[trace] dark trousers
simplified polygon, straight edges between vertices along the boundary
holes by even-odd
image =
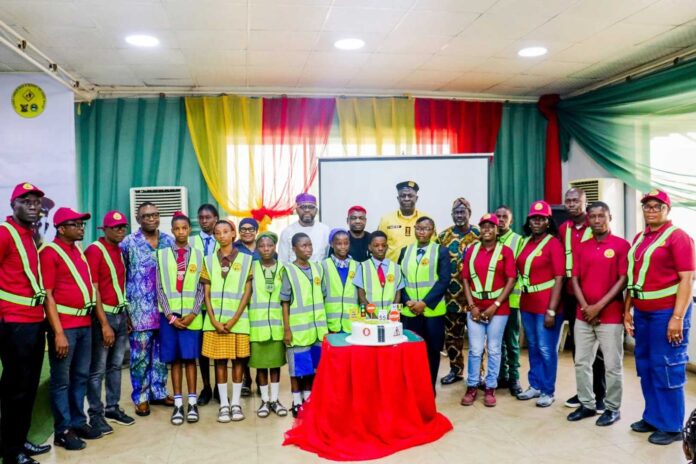
[[[442,317],[445,331],[444,340],[445,347],[450,363],[450,369],[458,376],[463,376],[464,372],[464,347],[465,333],[467,321],[467,314],[463,312],[448,312]]]
[[[520,355],[519,336],[520,338],[520,310],[517,308],[510,308],[510,315],[507,321],[503,338],[501,353],[501,365],[498,380],[498,382],[505,381],[511,384],[519,381]]]
[[[33,408],[43,363],[45,342],[45,326],[43,322],[37,323],[9,323],[2,321],[0,325],[0,357],[3,367],[2,377],[0,379],[0,433],[2,437],[2,455],[6,462],[15,458],[23,449],[30,427]]]
[[[593,373],[593,388],[596,401],[603,401],[606,395],[606,387],[605,368],[604,361],[601,349],[598,349],[596,357],[592,367]],[[575,358],[575,350],[574,331],[576,316],[577,300],[574,295],[567,294],[564,288],[563,299],[564,317],[569,323],[569,332],[566,341],[566,347],[570,344],[572,351],[573,358]]]
[[[401,320],[403,324],[404,329],[412,331],[423,338],[425,342],[430,371],[431,383],[434,390],[440,363],[440,352],[444,343],[445,331],[445,325],[444,316],[432,317],[427,317],[421,315],[414,317],[406,317],[402,316]]]

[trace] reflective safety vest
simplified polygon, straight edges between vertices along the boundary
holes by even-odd
[[[644,232],[642,232],[634,244],[630,249],[628,255],[628,269],[627,273],[628,281],[627,288],[632,298],[643,300],[652,300],[671,296],[676,294],[678,289],[679,283],[666,288],[652,291],[643,291],[646,276],[650,263],[652,255],[657,248],[663,245],[669,237],[678,228],[675,226],[670,226],[650,245],[646,249],[643,256],[643,261],[639,270],[637,279],[634,278],[635,258],[636,251],[644,238]]]
[[[572,277],[573,263],[572,236],[571,226],[567,226],[564,239],[565,257],[565,261],[566,277]],[[586,241],[592,238],[593,234],[591,228],[587,227],[584,232],[581,238],[581,243]]]
[[[504,236],[500,237],[501,243],[509,247],[513,252],[514,258],[517,259],[522,248],[520,246],[523,241],[521,236],[510,229]],[[509,297],[509,304],[511,308],[519,308],[521,293],[521,285],[519,277]]]
[[[183,317],[192,312],[195,302],[196,293],[203,264],[203,255],[202,251],[191,248],[188,254],[188,260],[185,267],[185,271],[182,292],[178,292],[176,287],[177,277],[177,265],[175,256],[175,252],[173,248],[166,248],[156,252],[161,285],[169,305],[171,312],[179,314]],[[203,323],[202,315],[198,314],[193,321],[188,327],[189,330],[201,330]],[[159,312],[163,312],[163,308],[159,305]]]
[[[111,314],[119,314],[126,310],[129,305],[125,297],[125,288],[122,288],[119,284],[117,273],[113,262],[105,246],[99,241],[94,242],[94,244],[100,251],[105,262],[109,270],[112,285],[117,298],[117,306],[112,306],[102,303],[102,307],[105,312]],[[121,262],[125,267],[122,256],[120,256]]]
[[[247,280],[251,270],[252,260],[251,256],[239,252],[232,263],[226,277],[222,278],[222,268],[216,253],[205,258],[206,266],[210,280],[210,294],[211,310],[216,320],[222,324],[228,322],[236,313],[241,302]],[[231,333],[250,334],[249,315],[245,310],[231,329]],[[203,328],[204,332],[216,330],[210,318],[206,318]]]
[[[213,242],[209,245],[208,254],[209,255],[205,255],[205,246],[203,238],[200,234],[196,234],[196,235],[189,238],[189,246],[194,249],[200,250],[206,257],[216,253],[219,249],[219,245],[215,238],[211,236],[211,241]]]
[[[438,279],[437,271],[438,245],[430,242],[425,248],[426,249],[419,262],[417,259],[417,244],[409,245],[406,249],[401,265],[402,273],[405,279],[405,287],[410,297],[418,300],[422,300],[434,286]],[[423,315],[427,317],[443,316],[446,311],[446,305],[443,298],[433,309],[426,307]],[[408,317],[414,317],[415,315],[408,307],[404,305],[401,314]]]
[[[285,271],[291,284],[293,299],[289,309],[289,322],[292,335],[291,345],[303,347],[312,345],[317,341],[321,342],[328,331],[324,306],[324,299],[322,291],[322,282],[323,274],[321,265],[310,261],[311,271],[311,278],[306,275],[299,267],[292,263],[285,265]]]
[[[17,250],[21,260],[24,272],[34,293],[34,297],[29,297],[13,294],[0,289],[0,299],[15,304],[32,307],[44,304],[46,293],[43,284],[40,268],[40,263],[37,263],[37,275],[32,271],[24,245],[17,231],[14,226],[8,223],[2,223],[0,226],[6,228],[10,234],[14,245]]]
[[[56,304],[58,313],[67,315],[78,316],[85,316],[90,314],[96,304],[96,296],[94,287],[92,282],[91,272],[88,265],[89,282],[85,282],[75,266],[72,260],[58,244],[52,242],[43,245],[42,250],[46,248],[50,248],[54,250],[67,266],[71,275],[75,281],[82,295],[84,304],[82,308],[77,308],[69,307],[64,305]],[[86,258],[78,246],[79,252],[83,261],[87,264]]]
[[[401,272],[398,267],[394,262],[390,261],[387,267],[384,286],[381,285],[378,275],[376,267],[372,258],[366,261],[361,263],[361,270],[364,289],[367,301],[375,305],[378,312],[381,309],[390,311],[396,296],[396,290],[400,285],[402,277]]]
[[[357,264],[355,260],[351,259],[349,261],[348,273],[345,285],[343,283],[334,262],[330,257],[321,262],[324,272],[324,278],[327,279],[327,293],[324,303],[327,321],[328,330],[332,332],[351,332],[351,322],[349,317],[350,309],[358,306],[357,289],[353,283],[357,268]]]
[[[533,260],[540,254],[545,246],[553,237],[547,234],[531,253],[527,257],[525,262],[524,271],[520,279],[522,293],[534,293],[553,288],[555,282],[555,278],[548,281],[533,285],[530,282],[530,273]],[[522,249],[524,249],[531,239],[531,237],[526,237],[523,242]]]
[[[283,341],[284,335],[282,309],[280,298],[280,293],[282,285],[282,271],[284,267],[280,262],[276,262],[275,269],[272,273],[272,279],[266,280],[264,268],[259,260],[253,262],[253,289],[251,302],[248,311],[248,316],[250,323],[250,341],[254,342],[275,341]],[[244,255],[250,259],[250,255]]]
[[[476,242],[473,247],[471,257],[469,261],[469,272],[474,288],[471,292],[474,297],[480,300],[489,300],[494,299],[501,295],[504,287],[494,290],[492,288],[493,283],[498,261],[501,256],[502,250],[505,245],[501,243],[496,244],[488,266],[486,277],[486,283],[483,287],[479,278],[476,272],[474,263],[481,247],[481,242]]]

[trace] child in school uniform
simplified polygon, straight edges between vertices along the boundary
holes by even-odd
[[[372,257],[360,264],[353,281],[358,290],[358,299],[360,304],[366,305],[371,303],[376,305],[376,311],[383,310],[391,311],[392,304],[398,304],[401,300],[401,290],[405,287],[400,266],[386,257],[388,247],[386,234],[379,230],[371,233],[368,248]]]
[[[181,425],[185,420],[190,423],[198,422],[199,418],[197,406],[196,382],[197,372],[196,361],[200,354],[200,342],[202,323],[200,311],[203,299],[203,288],[200,282],[200,276],[204,265],[202,252],[191,248],[188,242],[191,229],[190,219],[181,212],[176,212],[172,220],[172,232],[175,238],[174,246],[156,251],[157,265],[157,298],[160,314],[160,356],[162,361],[171,364],[171,375],[174,394],[174,407],[170,421],[174,425]],[[184,366],[185,368],[188,391],[188,407],[184,417],[182,390]]]
[[[295,261],[286,265],[283,272],[280,296],[282,307],[284,330],[284,341],[287,347],[287,356],[293,400],[292,410],[293,418],[297,416],[303,401],[310,398],[312,383],[321,354],[321,344],[324,337],[328,332],[324,307],[324,296],[322,288],[323,270],[319,263],[308,262],[314,251],[310,237],[304,233],[297,233],[292,237],[291,244],[296,257]]]
[[[285,345],[283,339],[283,321],[280,294],[282,281],[281,280],[283,265],[275,259],[278,236],[272,232],[265,232],[256,237],[256,251],[261,258],[253,263],[252,297],[249,308],[251,355],[248,366],[257,369],[257,382],[259,386],[262,402],[256,413],[261,418],[268,417],[271,411],[280,416],[285,416],[289,413],[279,400],[280,369],[286,362]],[[270,397],[269,394],[269,369],[270,371]]]
[[[349,256],[350,238],[348,231],[341,229],[333,229],[328,237],[333,253],[329,257],[322,261],[324,276],[323,282],[325,299],[324,305],[326,314],[328,330],[332,333],[351,333],[350,311],[358,308],[357,288],[353,282],[359,264]]]
[[[215,362],[217,384],[220,400],[218,422],[242,421],[245,417],[240,404],[244,367],[250,354],[250,343],[249,338],[250,328],[249,317],[245,309],[251,297],[251,277],[252,257],[239,252],[233,245],[236,235],[236,229],[232,221],[225,219],[217,222],[214,228],[214,235],[219,247],[216,252],[205,258],[205,269],[201,279],[204,284],[205,299],[207,314],[203,329],[202,354]],[[228,360],[232,361],[232,394],[231,405],[228,398],[227,383],[227,370]]]

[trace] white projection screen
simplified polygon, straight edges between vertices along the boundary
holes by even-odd
[[[331,227],[346,227],[347,209],[353,205],[360,205],[366,208],[368,222],[366,230],[371,231],[377,229],[381,216],[398,209],[397,194],[395,186],[399,181],[414,180],[419,186],[417,209],[430,215],[435,221],[438,232],[452,225],[451,214],[451,205],[456,198],[463,197],[471,202],[473,224],[488,210],[488,180],[489,154],[403,157],[359,157],[319,158],[319,202],[321,222]]]

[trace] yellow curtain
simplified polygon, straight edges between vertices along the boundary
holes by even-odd
[[[386,155],[415,154],[415,122],[414,104],[415,100],[411,98],[336,98],[336,105],[342,141],[346,154],[355,155]],[[389,151],[385,150],[386,146],[390,147]]]
[[[262,151],[262,99],[226,95],[217,97],[186,97],[185,101],[188,125],[194,148],[201,170],[213,197],[230,214],[236,216],[248,216],[252,210],[261,207],[262,203],[261,193],[257,189],[256,173],[254,160],[257,153]]]

